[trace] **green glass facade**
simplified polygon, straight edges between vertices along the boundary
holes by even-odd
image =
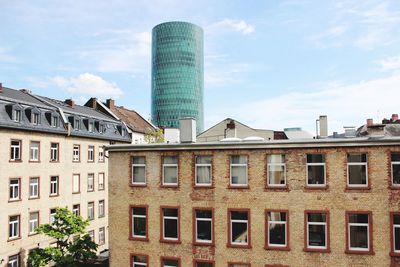
[[[203,31],[200,27],[190,23],[184,22],[168,22],[157,25],[153,28],[152,35],[152,103],[151,107],[152,113],[152,123],[160,127],[168,127],[179,128],[179,119],[183,117],[192,117],[196,119],[197,133],[203,131],[204,120],[203,115],[203,88],[204,84],[203,49]]]

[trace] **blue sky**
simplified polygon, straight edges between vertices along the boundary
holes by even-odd
[[[173,20],[189,21],[202,27],[205,32],[204,44],[205,48],[205,124],[207,128],[227,117],[234,118],[252,127],[278,130],[288,127],[301,127],[314,133],[315,119],[321,114],[328,115],[329,131],[341,131],[343,126],[360,126],[368,117],[377,121],[394,113],[400,113],[400,1],[370,0],[355,1],[329,0],[236,1],[232,0],[221,1],[147,0],[120,0],[52,1],[48,0],[22,1],[0,0],[1,19],[0,30],[0,81],[5,86],[13,88],[28,88],[35,93],[61,99],[72,97],[82,104],[92,95],[104,100],[110,97],[115,98],[117,104],[137,110],[146,118],[150,117],[150,89],[151,28],[160,23]]]

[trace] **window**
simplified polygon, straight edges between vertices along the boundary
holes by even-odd
[[[13,115],[14,113],[13,120],[16,122],[21,122],[21,110],[14,110]]]
[[[39,224],[39,212],[32,212],[30,213],[29,214],[29,235],[37,234],[36,233],[36,229],[38,228]]]
[[[267,220],[266,227],[267,227],[266,232],[266,249],[288,249],[288,211],[271,210],[266,212],[266,222]]]
[[[88,130],[89,132],[93,132],[94,127],[94,123],[93,122],[89,122],[88,126]]]
[[[9,182],[9,201],[13,201],[20,200],[21,186],[21,179],[19,178],[11,178]]]
[[[57,196],[59,193],[59,177],[57,176],[51,176],[50,183],[50,196]]]
[[[56,208],[51,208],[53,209],[50,209],[49,219],[49,223],[52,224],[55,222]]]
[[[247,172],[247,156],[233,155],[230,158],[230,186],[246,186],[248,185]]]
[[[98,161],[100,162],[104,162],[104,148],[101,146],[99,146],[98,151]]]
[[[40,158],[40,153],[39,155],[40,147],[40,142],[32,141],[30,143],[30,161],[34,162],[38,162]]]
[[[268,180],[268,187],[285,187],[287,186],[286,181],[286,172],[285,155],[281,154],[273,154],[267,156],[267,160]]]
[[[394,256],[399,256],[400,254],[400,213],[394,213],[393,211],[390,215],[391,225],[391,246],[392,244],[391,251],[391,255]]]
[[[322,187],[326,185],[325,163],[325,155],[323,154],[307,154],[307,186],[312,187]]]
[[[144,255],[132,255],[131,257],[132,267],[139,267],[148,266],[148,256]]]
[[[94,202],[88,202],[88,220],[93,220],[94,218]]]
[[[247,208],[246,210],[228,210],[229,222],[228,228],[229,230],[229,245],[234,246],[245,246],[250,247],[250,229],[249,218],[250,212]]]
[[[30,199],[39,198],[39,177],[30,177],[29,182],[29,197]]]
[[[80,145],[73,145],[73,162],[80,162]]]
[[[20,140],[12,140],[11,143],[11,150],[10,161],[20,161],[21,159],[21,145],[22,141]]]
[[[98,240],[99,244],[100,245],[104,245],[105,243],[105,229],[106,228],[103,227],[99,228],[99,239],[98,237],[99,241]]]
[[[73,174],[72,179],[72,193],[80,193],[80,174]]]
[[[103,173],[99,173],[98,176],[98,190],[100,191],[105,189],[105,174]]]
[[[91,240],[94,242],[95,242],[95,237],[94,239],[95,235],[94,230],[90,230],[89,232],[88,230],[88,235],[89,235]]]
[[[175,257],[162,257],[161,260],[161,264],[162,262],[161,266],[164,267],[180,267],[180,259]]]
[[[8,262],[7,267],[19,267],[20,265],[20,256],[18,253],[17,255],[13,255],[8,257]]]
[[[346,219],[347,225],[346,229],[347,233],[347,251],[345,252],[352,253],[367,253],[371,252],[372,242],[372,216],[371,212],[346,212]]]
[[[161,239],[162,241],[173,242],[179,242],[180,236],[179,231],[180,233],[179,224],[179,208],[161,208],[162,216],[162,220]]]
[[[347,177],[348,179],[347,184],[348,188],[353,188],[368,187],[367,170],[367,154],[365,153],[351,153],[347,155]]]
[[[198,186],[211,186],[212,184],[212,157],[210,156],[196,156],[195,172],[195,185]]]
[[[145,185],[146,183],[146,172],[145,157],[143,156],[135,156],[133,157],[132,158],[132,184],[135,185]]]
[[[168,186],[177,186],[178,184],[178,157],[176,156],[164,156],[163,159],[163,167],[162,184]]]
[[[50,161],[55,162],[57,162],[59,159],[59,144],[57,143],[51,143],[50,156]]]
[[[213,211],[210,209],[196,209],[194,210],[195,222],[195,227],[194,225],[195,232],[195,236],[194,243],[209,244],[213,242]]]
[[[38,125],[40,121],[39,120],[39,114],[37,113],[32,113],[31,118],[32,124],[34,125]]]
[[[212,261],[204,260],[200,260],[196,259],[195,261],[194,259],[194,266],[197,267],[214,267],[214,262]]]
[[[131,206],[131,217],[132,215],[131,227],[130,231],[132,239],[147,239],[147,229],[148,225],[147,220],[147,207],[145,206]]]
[[[76,130],[80,130],[80,120],[79,119],[75,119],[74,122],[74,129]]]
[[[90,146],[92,145],[88,146],[88,161],[90,162],[94,162],[94,146]]]
[[[94,173],[89,173],[87,179],[87,191],[90,192],[94,191]]]
[[[98,211],[99,215],[97,216],[100,218],[105,216],[105,200],[99,200],[98,207]]]
[[[305,211],[305,228],[306,226],[305,237],[306,244],[305,251],[324,251],[328,250],[329,234],[328,224],[329,218],[329,213],[322,211]]]
[[[78,217],[80,214],[80,204],[74,204],[72,210],[73,214],[77,215]]]
[[[391,153],[391,167],[392,181],[392,185],[395,186],[400,186],[400,153]]]
[[[20,237],[20,215],[9,216],[9,239],[15,239]]]
[[[57,115],[53,115],[51,118],[51,127],[58,127],[59,123],[59,119]]]

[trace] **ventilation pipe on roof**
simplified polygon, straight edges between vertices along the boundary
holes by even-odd
[[[179,122],[180,124],[180,142],[183,143],[195,143],[196,141],[196,122],[194,118],[188,117],[186,118],[181,118]]]
[[[327,116],[325,115],[321,115],[320,114],[319,119],[316,120],[316,137],[319,138],[327,138],[328,136],[328,125]]]

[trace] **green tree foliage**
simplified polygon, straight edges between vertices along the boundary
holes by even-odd
[[[85,232],[85,228],[89,225],[89,221],[84,219],[80,216],[74,214],[66,208],[57,208],[54,220],[51,224],[43,224],[38,227],[37,232],[53,238],[56,240],[55,246],[52,246],[44,248],[36,248],[29,253],[28,262],[28,266],[35,267],[45,266],[51,262],[55,267],[75,267],[88,262],[96,258],[96,253],[97,245],[91,239],[89,235]]]
[[[159,129],[157,130],[146,134],[144,139],[145,141],[146,142],[150,144],[151,143],[163,143],[165,141],[163,131],[162,129]]]

